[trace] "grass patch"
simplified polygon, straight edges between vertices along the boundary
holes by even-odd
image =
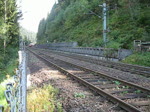
[[[28,92],[27,101],[27,108],[29,112],[53,112],[57,111],[58,112],[62,112],[62,107],[61,103],[59,103],[56,99],[56,97],[59,91],[57,91],[59,90],[54,88],[50,85],[45,85],[44,87],[40,88],[33,89],[29,94]]]
[[[128,57],[124,60],[121,62],[125,63],[134,64],[144,66],[150,67],[150,52],[145,52],[141,53],[135,53]]]
[[[0,85],[0,105],[6,106],[7,104],[6,99],[4,94],[5,88],[3,85]]]
[[[8,80],[12,80],[10,77],[14,75],[16,73],[14,72],[16,67],[17,67],[17,63],[18,63],[16,59],[11,61],[10,61],[5,70],[4,68],[3,71],[0,71],[0,105],[3,105],[6,110],[8,106],[8,105],[6,101],[6,96],[5,98],[4,92],[6,89],[6,84],[10,81]]]
[[[11,80],[13,79],[9,77],[11,77],[11,76],[15,75],[15,69],[16,69],[18,65],[17,56],[17,50],[16,48],[12,49],[14,48],[10,49],[12,51],[8,53],[11,53],[7,55],[6,56],[4,60],[2,57],[3,55],[0,56],[0,105],[3,105],[5,109],[7,109],[8,105],[6,101],[5,94],[4,96],[4,91],[7,89],[5,88],[7,83]]]
[[[4,92],[6,89],[6,84],[10,81],[8,80],[12,80],[10,77],[14,75],[16,73],[14,71],[17,66],[17,62],[18,63],[16,60],[12,60],[8,65],[9,66],[5,67],[7,68],[2,71],[0,71],[0,105],[3,105],[5,109],[9,106],[8,105],[6,101],[6,96],[5,98]]]

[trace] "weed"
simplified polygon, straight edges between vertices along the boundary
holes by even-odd
[[[118,81],[113,81],[116,85],[120,85],[121,83]]]
[[[122,94],[127,94],[128,92],[129,91],[126,91],[122,92]]]
[[[121,89],[117,86],[116,88],[119,89]]]
[[[126,86],[126,89],[129,89],[129,86]]]
[[[57,102],[57,111],[59,112],[63,112],[62,109],[63,111],[62,107],[62,104],[59,102]]]
[[[122,86],[123,89],[129,89],[129,86]]]
[[[135,93],[141,93],[141,90],[136,90]]]
[[[74,97],[86,98],[84,97],[86,97],[84,93],[74,93]]]

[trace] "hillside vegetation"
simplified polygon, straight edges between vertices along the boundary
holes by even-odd
[[[150,0],[59,0],[58,4],[54,4],[53,8],[52,8],[51,12],[46,19],[42,19],[40,22],[37,35],[37,42],[39,43],[54,42],[64,42],[77,41],[79,44],[79,46],[89,46],[87,47],[103,46],[103,28],[102,30],[103,24],[103,19],[98,17],[94,15],[98,15],[102,16],[102,7],[98,6],[100,5],[104,2],[106,2],[108,7],[107,16],[107,21],[108,31],[107,38],[108,40],[107,47],[118,48],[132,48],[133,44],[133,40],[137,40],[150,41]],[[91,12],[96,14],[94,14],[92,15]]]
[[[132,55],[128,57],[124,60],[122,60],[122,62],[132,64],[144,66],[150,67],[150,52],[144,52],[142,53],[135,53]]]
[[[6,74],[10,74],[7,72],[7,68],[8,68],[13,65],[14,61],[17,57],[18,46],[19,36],[19,25],[18,21],[21,16],[21,12],[19,12],[17,11],[16,0],[10,0],[4,1],[6,0],[0,0],[0,32],[0,83],[2,78],[3,80],[3,76],[5,77]]]

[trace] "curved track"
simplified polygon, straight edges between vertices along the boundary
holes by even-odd
[[[62,72],[75,79],[89,88],[103,96],[115,103],[116,103],[121,107],[127,111],[130,112],[141,112],[146,111],[147,106],[150,104],[149,94],[150,96],[150,90],[137,85],[120,79],[111,77],[106,74],[103,74],[99,72],[94,71],[78,65],[67,62],[52,56],[48,54],[43,53],[40,51],[33,51],[29,50],[37,56],[43,59],[51,64]]]

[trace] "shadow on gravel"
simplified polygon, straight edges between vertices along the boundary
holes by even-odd
[[[33,73],[35,73],[41,69],[42,69],[42,67],[37,65],[36,63],[30,63],[28,66],[30,70],[31,75]]]

